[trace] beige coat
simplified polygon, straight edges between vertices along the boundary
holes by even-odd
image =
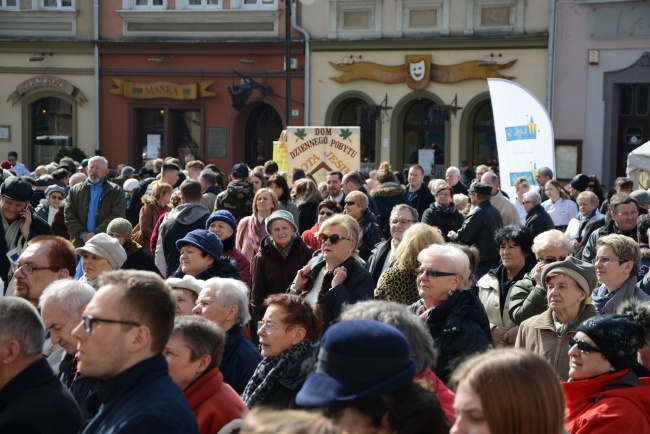
[[[572,328],[564,333],[562,337],[558,339],[550,308],[540,314],[530,318],[521,323],[518,333],[515,348],[525,348],[539,355],[548,361],[555,369],[559,377],[563,381],[569,380],[569,339],[575,336],[577,328],[586,319],[597,315],[595,308],[591,304],[587,304],[585,308],[576,321],[574,321]]]
[[[521,220],[518,212],[514,205],[502,194],[501,190],[498,190],[496,194],[491,198],[490,202],[494,207],[498,209],[502,216],[504,226],[513,225],[522,226]]]
[[[514,286],[511,286],[506,297],[506,304],[503,310],[503,314],[501,314],[500,303],[500,288],[498,278],[491,274],[486,274],[479,280],[477,284],[479,288],[479,297],[485,308],[490,324],[490,328],[499,327],[503,327],[510,328],[517,325],[511,319],[509,315],[509,308],[510,294]],[[494,342],[493,344],[495,348],[506,348],[507,346],[503,344]]]

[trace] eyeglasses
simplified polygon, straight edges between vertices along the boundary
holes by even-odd
[[[636,217],[639,215],[638,211],[633,211],[631,212],[619,213],[615,213],[620,217],[628,218],[632,217]]]
[[[266,328],[266,333],[269,334],[273,333],[283,327],[279,326],[270,324],[272,323],[262,321],[258,321],[257,324],[257,331],[259,332],[262,328]],[[295,326],[288,325],[290,326],[285,326],[285,331]]]
[[[599,262],[605,265],[609,263],[610,262],[615,261],[619,262],[619,264],[626,262],[628,262],[628,260],[617,259],[613,258],[605,257],[597,257],[592,260],[592,264],[595,265],[599,263]]]
[[[62,200],[65,198],[62,196],[57,196],[51,195],[50,198],[56,200]]]
[[[586,188],[589,189],[594,189],[596,188],[595,184],[587,184]]]
[[[397,219],[390,220],[390,224],[395,225],[402,224],[400,225],[405,225],[415,223],[415,221],[405,219],[401,219],[395,218]]]
[[[95,317],[91,315],[83,315],[82,319],[84,323],[85,332],[89,334],[92,330],[93,324],[97,322],[102,322],[106,323],[115,324],[129,325],[137,327],[141,326],[141,324],[135,322],[127,321],[114,320]]]
[[[431,278],[449,276],[454,276],[458,274],[456,273],[443,272],[434,270],[429,270],[418,268],[416,268],[414,272],[416,276],[421,276],[425,273],[427,277]]]
[[[533,203],[533,201],[523,201],[522,204]]]
[[[327,215],[329,217],[335,214],[333,212],[325,211],[320,211],[319,215]]]
[[[439,192],[441,193],[437,193],[436,196],[441,197],[451,197],[451,195],[449,193],[445,192]]]
[[[542,257],[538,258],[538,262],[540,263],[544,263],[548,264],[556,262],[558,262],[566,260],[567,256],[568,255],[564,255],[556,258],[551,256],[549,257]]]
[[[344,201],[344,205],[351,206],[356,205],[356,202],[352,201]]]
[[[582,341],[578,340],[575,338],[570,338],[569,342],[570,346],[570,348],[572,348],[576,345],[578,346],[578,350],[582,353],[596,352],[601,353],[602,353],[602,351],[586,342],[587,341]]]
[[[12,272],[15,274],[19,270],[21,270],[24,275],[31,275],[34,271],[47,270],[56,270],[59,268],[53,267],[32,267],[34,266],[28,264],[24,264],[12,263],[11,266]]]
[[[351,241],[353,240],[350,238],[343,237],[337,234],[328,235],[326,234],[319,234],[318,239],[321,243],[325,243],[328,239],[332,245],[334,245],[338,244],[341,239]]]

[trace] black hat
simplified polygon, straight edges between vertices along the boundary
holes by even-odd
[[[460,168],[461,167],[469,166],[470,165],[470,161],[465,159],[466,160],[461,160],[459,164]]]
[[[581,174],[580,176],[570,181],[570,185],[576,190],[581,191],[581,192],[586,190],[590,180],[589,176],[585,175],[586,174]]]
[[[588,336],[597,346],[604,356],[613,366],[617,371],[627,368],[631,368],[637,362],[637,351],[645,345],[645,337],[643,328],[630,315],[616,314],[606,314],[588,318],[578,327],[577,331],[582,332]]]
[[[81,162],[81,167],[84,168],[88,166],[89,159],[83,159]]]
[[[205,169],[208,169],[215,173],[219,175],[226,175],[214,164],[209,164],[205,166]]]
[[[232,171],[232,175],[237,178],[247,178],[249,175],[249,170],[247,166],[246,165],[242,163],[237,163],[239,164],[235,164]]]
[[[10,199],[22,202],[29,202],[33,194],[33,190],[30,184],[26,181],[18,177],[12,176],[5,180],[0,189],[0,195],[1,195]]]
[[[492,192],[492,186],[489,184],[482,182],[475,182],[470,186],[469,191],[470,192],[474,192],[477,194],[485,195],[486,196],[490,196]]]
[[[153,176],[154,173],[153,170],[146,167],[142,167],[139,171],[139,177],[142,179]]]

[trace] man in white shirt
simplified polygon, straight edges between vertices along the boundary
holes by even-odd
[[[30,172],[23,163],[17,161],[19,155],[14,151],[10,151],[8,154],[8,160],[11,164],[13,169],[16,173],[17,176],[30,175]]]

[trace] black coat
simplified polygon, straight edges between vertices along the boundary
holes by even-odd
[[[326,292],[318,303],[323,316],[323,333],[334,320],[338,318],[342,310],[344,304],[350,304],[374,298],[374,290],[375,286],[372,280],[370,273],[353,257],[349,257],[340,266],[346,267],[347,277],[345,281],[333,287]],[[311,259],[308,263],[311,267],[310,275],[311,277],[301,292],[297,292],[298,295],[305,296],[312,290],[313,284],[322,268],[327,264],[323,256],[320,254]]]
[[[442,212],[435,207],[435,202],[430,204],[430,206],[424,213],[422,217],[422,222],[439,228],[445,240],[446,241],[450,241],[447,236],[448,232],[452,230],[456,232],[462,227],[464,219],[463,215],[456,210],[451,213]]]
[[[126,219],[130,221],[133,227],[134,227],[138,224],[140,211],[143,205],[141,200],[143,195],[145,195],[148,188],[151,183],[157,179],[153,177],[149,177],[141,181],[138,186],[133,191],[125,213],[126,215]]]
[[[5,232],[3,227],[0,223],[0,279],[3,280],[5,291],[7,287],[10,267],[10,261],[6,255],[9,250],[5,240]],[[52,235],[53,233],[51,226],[47,224],[47,222],[36,215],[33,208],[29,207],[32,218],[32,222],[30,226],[28,240],[40,235]],[[16,239],[23,235],[19,231]]]
[[[100,388],[103,383],[102,379],[82,375],[77,372],[77,364],[73,354],[66,354],[60,364],[58,377],[71,393],[79,406],[82,416],[85,421],[92,419],[93,415],[86,406],[86,401],[89,396]]]
[[[8,382],[0,391],[0,433],[7,434],[76,434],[83,427],[83,419],[79,408],[73,396],[57,378],[45,358],[40,358]]]
[[[491,339],[490,324],[485,310],[479,298],[470,290],[457,291],[444,302],[429,312],[426,323],[434,340],[434,345],[438,352],[438,357],[434,371],[447,385],[453,372],[463,359],[475,353],[482,352],[490,347]]]
[[[480,254],[480,263],[485,264],[498,263],[500,259],[498,248],[494,240],[494,235],[499,229],[503,227],[503,221],[500,212],[488,201],[483,201],[476,206],[465,219],[461,228],[455,241],[459,243],[478,247]]]
[[[158,354],[131,367],[106,381],[98,392],[89,398],[88,406],[97,410],[95,417],[86,425],[83,434],[119,433],[124,434],[159,434],[163,433],[174,434],[199,434],[197,421],[179,386],[169,376],[167,363],[163,355]]]
[[[223,375],[223,381],[228,384],[240,395],[243,393],[250,379],[254,373],[262,357],[258,349],[248,340],[243,336],[241,325],[237,324],[227,331],[223,357],[219,369]]]
[[[299,219],[298,226],[300,235],[306,230],[311,229],[317,221],[318,217],[318,207],[319,203],[311,201],[306,202],[302,202],[298,204]]]
[[[366,262],[366,269],[368,270],[372,277],[374,285],[376,286],[381,275],[383,270],[383,265],[385,261],[388,254],[390,254],[391,248],[391,243],[392,237],[387,240],[383,242],[377,244],[374,248],[369,258]]]
[[[525,226],[531,229],[534,237],[544,232],[555,228],[555,224],[553,222],[551,217],[542,206],[541,204],[537,204],[527,213]]]
[[[382,233],[376,217],[369,208],[366,208],[362,217],[358,222],[360,229],[360,241],[357,249],[361,258],[365,261],[367,261],[376,245],[382,240]]]
[[[374,188],[370,193],[375,200],[379,213],[378,218],[382,233],[382,237],[387,240],[390,236],[390,214],[394,206],[400,204],[410,205],[410,202],[407,197],[405,187],[391,182],[386,183]]]
[[[136,248],[130,247],[128,243],[123,246],[127,252],[127,259],[121,268],[122,269],[128,269],[150,271],[160,275],[160,272],[156,266],[150,254],[141,247]],[[128,252],[132,250],[132,254]]]
[[[203,271],[194,277],[200,280],[207,280],[214,277],[227,278],[231,278],[239,280],[242,280],[239,273],[236,262],[230,258],[223,257],[216,260],[213,264],[213,266]],[[183,278],[186,274],[179,268],[174,274],[168,277]]]
[[[415,196],[411,200],[411,206],[417,210],[418,214],[419,221],[423,221],[423,217],[426,211],[432,204],[435,200],[434,196],[426,185],[423,184],[415,193]]]
[[[285,293],[287,289],[296,276],[298,271],[304,267],[312,257],[313,252],[300,237],[296,236],[286,259],[283,258],[273,244],[271,235],[262,240],[259,251],[253,258],[251,265],[252,274],[251,303],[253,319],[257,322],[263,318],[266,309],[261,305],[270,294]]]

